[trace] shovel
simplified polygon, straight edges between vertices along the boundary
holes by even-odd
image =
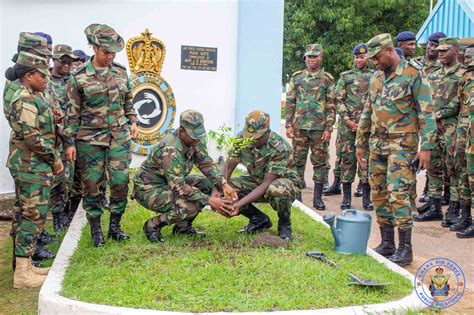
[[[364,280],[349,272],[344,272],[354,281],[349,283],[349,285],[355,285],[366,286],[375,287],[389,285],[393,283],[391,282],[379,282],[371,280]],[[309,251],[305,253],[308,256],[319,260],[339,270],[341,270],[337,264],[325,257],[324,253],[317,251]]]

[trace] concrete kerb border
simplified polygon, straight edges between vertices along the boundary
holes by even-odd
[[[66,270],[70,263],[71,258],[78,245],[83,229],[87,222],[86,216],[81,204],[64,238],[47,278],[42,287],[39,294],[39,314],[66,314],[70,315],[79,314],[83,315],[114,314],[174,315],[179,314],[198,314],[179,312],[139,309],[102,305],[78,301],[61,296],[62,284]],[[411,294],[399,300],[386,303],[336,308],[332,308],[313,310],[281,311],[271,312],[273,314],[289,315],[292,314],[298,315],[321,314],[357,314],[380,313],[402,313],[409,309],[414,310],[418,310],[426,307],[413,290]],[[391,270],[406,277],[412,281],[414,281],[415,276],[372,250],[368,248],[368,255],[386,266]],[[323,221],[321,216],[299,201],[295,201],[293,205],[313,219],[322,223],[329,228],[329,226]],[[215,313],[198,313],[211,315],[236,314],[236,312],[217,312]],[[264,314],[268,312],[245,312],[239,314],[251,315]]]

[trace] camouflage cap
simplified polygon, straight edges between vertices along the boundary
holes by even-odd
[[[459,38],[447,37],[439,39],[439,45],[436,49],[440,51],[445,51],[450,49],[454,46],[459,46]]]
[[[64,56],[68,56],[72,58],[73,59],[77,59],[77,56],[75,56],[72,50],[72,47],[64,44],[57,44],[59,45],[55,45],[53,51],[53,57],[57,59],[58,59]]]
[[[369,51],[367,58],[372,58],[375,56],[382,50],[389,47],[393,47],[393,43],[391,35],[388,33],[385,33],[374,36],[372,39],[369,40],[367,44]]]
[[[184,128],[186,132],[191,138],[196,139],[202,139],[205,137],[206,133],[204,126],[204,121],[203,117],[201,113],[194,110],[187,110],[182,112],[180,116],[180,127]]]
[[[28,32],[21,32],[19,36],[18,47],[35,50],[34,51],[43,56],[51,56],[52,54],[50,50],[48,48],[48,43],[46,38],[45,37]]]
[[[33,68],[42,73],[48,76],[50,75],[48,62],[46,58],[41,57],[35,54],[30,53],[23,51],[19,53],[16,63],[27,67]]]
[[[323,50],[322,46],[319,44],[310,44],[306,46],[306,51],[303,57],[303,59],[307,56],[318,56],[322,54]]]
[[[243,129],[242,134],[243,138],[253,138],[256,140],[265,135],[270,128],[270,117],[267,113],[260,111],[253,111],[246,117],[245,121],[245,125]]]
[[[114,29],[109,26],[105,24],[90,24],[84,31],[85,35],[90,43],[102,47],[106,50],[110,52],[119,52],[123,49],[125,44],[123,39]]]

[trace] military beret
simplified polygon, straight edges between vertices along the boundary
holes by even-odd
[[[41,32],[35,32],[34,34],[38,35],[46,39],[48,45],[52,45],[52,37],[48,34]]]
[[[450,49],[454,46],[459,46],[459,39],[457,38],[450,37],[447,37],[439,39],[439,45],[436,49],[440,51],[445,51]]]
[[[388,33],[384,33],[375,36],[371,39],[368,41],[367,46],[369,50],[369,52],[367,56],[368,59],[372,58],[378,54],[382,49],[389,47],[393,47],[393,43],[391,35]]]
[[[447,37],[443,32],[436,32],[432,34],[428,37],[428,41],[433,41],[431,42],[439,43],[439,39]]]
[[[77,58],[79,60],[85,62],[89,60],[90,58],[84,51],[80,50],[74,50],[73,53]]]
[[[50,56],[52,55],[51,51],[47,48],[48,43],[46,38],[36,34],[28,32],[21,32],[19,36],[18,47],[21,48],[31,49],[43,56]]]
[[[105,24],[99,24],[95,23],[86,27],[84,31],[89,43],[102,47],[106,50],[110,52],[120,52],[124,48],[125,44],[123,39],[114,29],[109,26]]]
[[[323,50],[321,45],[319,44],[308,44],[310,45],[306,45],[306,51],[304,55],[303,56],[303,61],[306,57],[307,56],[317,56],[321,55]]]
[[[398,47],[396,47],[395,50],[400,57],[403,57],[404,55],[404,53],[402,49]]]
[[[245,125],[243,129],[242,134],[243,138],[252,138],[256,140],[260,138],[267,133],[270,128],[270,117],[267,113],[260,111],[253,111],[246,117],[245,121]]]
[[[353,55],[356,55],[367,54],[368,50],[368,48],[366,44],[364,43],[358,43],[354,48],[352,52]]]
[[[32,68],[48,76],[50,75],[48,62],[46,58],[41,57],[35,54],[30,53],[23,51],[21,51],[18,56],[16,63],[17,64]]]
[[[409,41],[416,40],[416,37],[414,33],[408,31],[404,31],[404,32],[399,33],[396,37],[397,42],[405,41]]]
[[[59,45],[55,45],[53,49],[53,57],[57,59],[58,59],[64,56],[68,56],[73,59],[77,59],[77,55],[76,57],[73,52],[71,47],[67,45],[61,44],[57,44]]]
[[[201,113],[194,110],[187,110],[182,112],[180,116],[180,127],[184,128],[186,132],[191,138],[196,139],[202,139],[205,137],[206,133],[204,126],[204,121],[203,117]]]

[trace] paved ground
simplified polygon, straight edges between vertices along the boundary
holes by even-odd
[[[474,314],[474,239],[458,239],[455,234],[448,229],[442,228],[439,221],[434,222],[417,222],[414,227],[413,234],[414,261],[412,265],[408,266],[406,269],[415,274],[420,266],[426,261],[432,258],[439,257],[449,258],[455,262],[461,267],[465,274],[467,282],[467,290],[461,301],[451,311],[458,313]],[[313,189],[312,178],[312,167],[308,159],[307,167],[305,177],[306,182],[309,187],[303,190],[303,202],[308,206],[312,208]],[[313,210],[321,215],[330,212],[340,213],[339,205],[342,200],[342,195],[338,196],[323,197],[326,207],[325,211]],[[375,219],[375,212],[369,212],[373,217],[372,230],[369,242],[369,247],[374,248],[380,243],[380,235],[378,225]],[[331,145],[331,167],[333,167],[335,162],[335,143],[336,131],[332,134]],[[425,172],[421,172],[417,177],[417,192],[423,191]],[[356,209],[362,209],[361,198],[356,198],[352,197],[352,207]],[[332,169],[329,175],[330,183],[333,181]],[[357,178],[352,189],[354,191],[358,182]]]

